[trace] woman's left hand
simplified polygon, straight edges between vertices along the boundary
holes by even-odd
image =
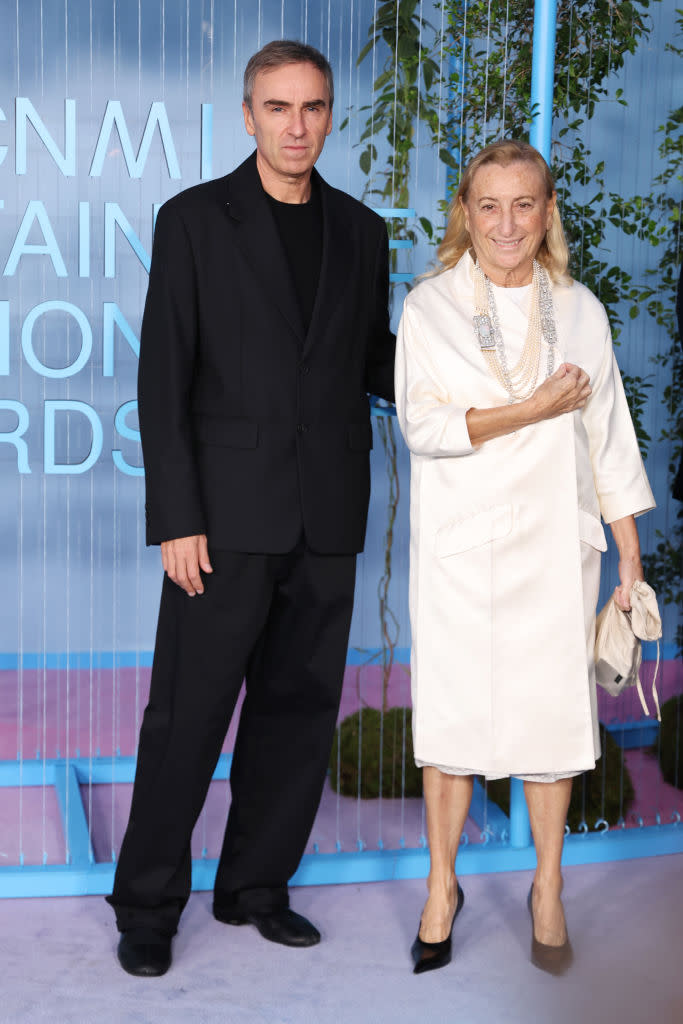
[[[634,515],[629,515],[614,521],[610,524],[619,552],[620,558],[618,568],[620,583],[615,589],[613,595],[618,606],[625,611],[630,611],[630,593],[633,583],[637,580],[644,581],[637,530]]]
[[[618,569],[620,581],[620,585],[615,588],[613,595],[618,606],[625,611],[630,611],[630,594],[632,586],[635,580],[644,581],[644,575],[640,558],[627,558],[619,561]]]

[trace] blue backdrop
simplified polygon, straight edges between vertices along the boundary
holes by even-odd
[[[160,580],[158,551],[144,549],[142,506],[144,497],[134,400],[138,342],[155,212],[168,196],[204,178],[226,173],[252,150],[240,113],[242,70],[248,56],[269,38],[285,35],[306,39],[330,54],[337,80],[336,122],[369,100],[372,64],[355,65],[376,5],[370,0],[259,0],[250,4],[209,0],[104,0],[96,5],[89,0],[0,0],[3,33],[0,42],[0,389],[0,570],[10,599],[5,601],[0,629],[2,666],[32,665],[45,654],[87,660],[116,653],[129,663],[145,659],[152,646]],[[615,87],[623,87],[629,108],[607,101],[587,128],[589,145],[606,157],[611,185],[629,195],[646,190],[657,167],[654,130],[680,95],[681,72],[662,45],[673,33],[674,3],[655,4],[653,38],[627,64]],[[376,586],[382,571],[386,484],[383,452],[376,446],[373,456],[373,495],[367,548],[360,567],[351,645],[369,649],[381,644]],[[656,437],[664,415],[657,399],[667,375],[648,361],[666,340],[643,315],[625,329],[618,359],[630,373],[653,373],[653,399],[647,414],[651,434]],[[352,114],[348,130],[331,135],[318,167],[330,182],[360,196],[364,184],[356,148],[364,116]],[[391,602],[399,622],[399,647],[409,647],[407,604],[407,455],[400,446],[399,461],[402,495],[396,532]],[[443,169],[425,139],[414,202],[418,212],[438,221],[437,205],[446,188]],[[642,528],[646,549],[656,543],[655,529],[666,531],[674,513],[667,492],[665,446],[653,445],[648,465],[661,509]],[[656,256],[634,241],[615,237],[616,258],[638,276]],[[433,253],[422,249],[402,254],[402,270],[420,272]],[[605,589],[613,585],[614,563],[607,562]]]

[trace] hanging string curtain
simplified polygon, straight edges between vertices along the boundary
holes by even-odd
[[[240,114],[242,70],[248,56],[270,37],[302,38],[330,55],[336,74],[335,130],[319,163],[326,178],[382,212],[390,233],[394,322],[406,288],[433,260],[450,195],[466,162],[480,146],[504,135],[527,137],[532,110],[533,1],[432,0],[259,0],[252,4],[167,0],[129,5],[73,0],[63,6],[24,0],[7,14],[12,56],[0,70],[4,85],[3,140],[14,131],[14,145],[3,158],[6,181],[2,222],[4,269],[0,306],[0,418],[4,524],[0,549],[5,578],[16,581],[16,601],[8,602],[0,631],[0,809],[6,866],[59,868],[49,882],[0,872],[0,895],[70,885],[59,871],[106,891],[126,820],[139,724],[146,701],[160,582],[158,552],[144,546],[144,491],[135,406],[138,339],[156,209],[179,189],[230,169],[251,150]],[[680,194],[674,161],[680,139],[673,46],[677,27],[670,5],[602,0],[559,0],[555,22],[551,159],[577,276],[602,298],[621,346],[620,357],[642,444],[668,430],[658,461],[651,441],[649,468],[662,509],[643,532],[653,572],[670,581],[679,519],[668,497],[667,456],[679,426],[672,426],[674,350],[658,331],[673,330],[669,308],[680,260]],[[342,760],[333,766],[309,854],[416,850],[412,871],[423,869],[424,807],[412,790],[407,575],[407,456],[386,407],[377,407],[371,513],[366,551],[360,562],[342,718],[357,716],[352,794],[345,797]],[[606,737],[606,755],[593,779],[576,784],[572,829],[667,822],[680,813],[676,789],[650,774],[644,748],[653,743],[664,764],[664,734],[636,722],[634,708],[602,711],[617,748],[633,744],[625,759]],[[209,884],[227,800],[231,731],[194,844],[198,884]],[[506,855],[510,826],[507,791],[477,788],[466,843]],[[618,122],[617,139],[636,131],[639,151],[610,144],[613,120],[627,102],[628,121]],[[680,683],[665,644],[664,696],[679,701]],[[681,731],[674,716],[672,778],[677,778]],[[610,587],[616,566],[608,559],[604,573]],[[656,365],[649,362],[656,343],[664,354]],[[670,538],[660,552],[656,528]]]

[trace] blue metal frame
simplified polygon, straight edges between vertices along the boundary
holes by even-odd
[[[81,792],[82,786],[134,782],[136,757],[119,756],[106,758],[40,759],[0,762],[0,787],[54,786],[63,823],[67,863],[56,865],[24,865],[0,867],[0,897],[106,894],[112,890],[115,862],[96,862]],[[511,815],[510,820],[492,801],[487,801],[483,787],[475,780],[470,817],[481,831],[481,843],[464,845],[458,856],[459,874],[533,868],[536,854],[531,844],[522,782],[511,780]],[[310,885],[425,877],[429,868],[429,852],[423,847],[412,849],[381,849],[305,855],[291,884]],[[677,823],[568,836],[565,843],[564,864],[577,864],[683,852],[683,828]],[[658,722],[646,720],[608,724],[608,729],[625,750],[653,744],[657,737]],[[193,889],[211,889],[218,861],[202,858],[193,862]],[[381,654],[380,650],[349,650],[347,664],[372,664]],[[229,779],[231,754],[221,754],[212,779],[219,781]],[[395,651],[397,662],[408,663],[410,654],[408,648]]]
[[[416,217],[416,211],[411,208],[373,208],[374,212],[386,219],[409,219]],[[390,283],[408,283],[412,281],[414,276],[412,273],[394,272],[390,272]],[[389,239],[389,249],[409,249],[413,248],[413,242],[408,239],[394,240],[396,239]],[[391,412],[376,412],[373,407],[373,412],[378,415],[395,414],[395,410],[392,408]]]
[[[295,886],[371,882],[426,877],[429,869],[429,853],[425,848],[391,850],[387,849],[304,855],[299,868],[289,884]],[[565,841],[563,859],[564,866],[625,860],[643,857],[683,853],[683,827],[665,825],[568,836]],[[115,865],[111,863],[92,863],[86,866],[77,865],[9,867],[0,869],[0,897],[106,895],[112,891]],[[514,849],[507,843],[493,840],[487,843],[467,845],[458,854],[458,874],[500,873],[515,870],[532,870],[536,863],[534,848]],[[212,889],[217,867],[217,860],[193,860],[193,892]]]
[[[554,54],[556,15],[556,0],[536,0],[535,7],[532,64],[532,84],[531,97],[533,116],[530,132],[530,143],[536,147],[549,163],[550,157],[553,102]],[[511,811],[511,843],[513,847],[521,849],[529,846],[531,839],[529,816],[521,780],[512,778],[510,795]]]
[[[0,898],[107,894],[112,890],[115,862],[96,862],[81,793],[81,786],[133,782],[135,767],[134,757],[17,762],[0,762],[0,786],[55,786],[62,817],[67,855],[64,865],[19,865],[0,868]],[[426,847],[306,854],[290,884],[295,885],[316,885],[427,877],[430,856]],[[487,803],[483,787],[475,780],[470,816],[481,830],[481,843],[464,843],[458,855],[458,874],[490,873],[532,869],[535,865],[535,849],[529,844],[513,843],[514,824],[491,800]],[[614,829],[609,831],[567,835],[562,863],[575,865],[683,852],[683,828],[677,821],[672,824]],[[218,860],[204,858],[193,861],[193,891],[212,889]],[[221,755],[212,779],[225,781],[229,776],[231,754]]]
[[[556,0],[536,0],[534,16],[531,99],[533,119],[530,130],[530,142],[542,155],[550,163],[553,104],[554,65],[557,5]]]

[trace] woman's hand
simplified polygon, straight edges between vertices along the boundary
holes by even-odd
[[[591,393],[589,377],[580,367],[569,363],[563,363],[554,374],[545,380],[536,390],[528,401],[535,422],[552,418],[583,408]]]
[[[472,408],[466,411],[466,424],[471,444],[475,447],[495,438],[514,432],[526,426],[570,412],[583,407],[591,393],[588,376],[580,367],[565,363],[535,391],[529,399],[510,405],[483,409]]]
[[[632,585],[636,580],[644,581],[644,576],[641,562],[639,558],[628,559],[620,560],[618,568],[620,583],[615,589],[613,593],[614,598],[617,604],[623,611],[630,611],[630,594]]]
[[[638,536],[634,516],[629,515],[610,524],[619,552],[620,558],[618,568],[620,583],[614,590],[613,595],[618,606],[625,611],[630,610],[630,593],[633,583],[637,580],[644,581]]]

